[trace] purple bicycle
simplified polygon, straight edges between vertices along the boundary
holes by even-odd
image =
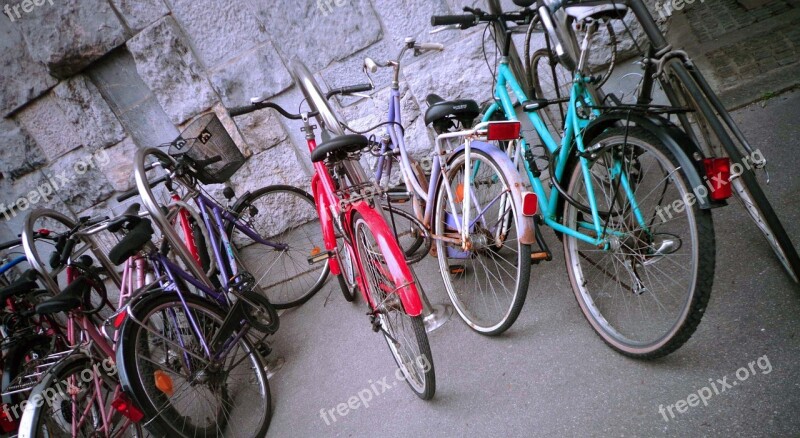
[[[367,74],[376,72],[378,68],[393,68],[394,74],[390,94],[387,130],[373,152],[378,156],[375,180],[396,201],[410,200],[416,222],[426,232],[415,234],[416,239],[429,238],[436,243],[430,254],[436,255],[447,292],[460,317],[474,330],[485,335],[497,335],[508,329],[519,315],[527,293],[532,259],[530,246],[537,240],[532,216],[536,213],[537,201],[535,194],[526,191],[514,164],[496,142],[514,142],[520,138],[519,122],[489,122],[472,125],[480,111],[476,102],[469,100],[446,101],[435,94],[426,97],[429,105],[424,121],[438,133],[431,158],[430,175],[408,153],[403,133],[399,79],[401,60],[410,50],[415,55],[445,49],[439,44],[419,44],[409,37],[396,60],[380,62],[367,58],[363,66]],[[399,162],[399,173],[406,191],[392,190],[392,165]],[[418,244],[403,247],[407,253]]]

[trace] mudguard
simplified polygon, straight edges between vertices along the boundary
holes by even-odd
[[[536,243],[533,218],[522,215],[522,197],[526,187],[516,167],[505,152],[492,144],[480,141],[471,141],[471,148],[478,150],[490,156],[500,168],[503,173],[508,177],[511,190],[512,199],[517,207],[516,212],[518,227],[517,233],[519,239],[522,244],[530,245]],[[455,149],[450,161],[454,160],[457,153],[463,151],[464,144]],[[437,188],[441,185],[437,184]]]
[[[422,302],[413,276],[394,234],[388,227],[382,214],[376,210],[364,201],[359,201],[353,204],[351,212],[354,210],[362,216],[374,236],[389,269],[388,273],[394,284],[399,286],[397,292],[407,314],[411,316],[419,316],[422,312]],[[359,282],[364,283],[363,273],[359,277]],[[363,291],[367,290],[364,284],[359,284]],[[352,216],[348,218],[348,223],[352,223]]]
[[[316,202],[317,213],[319,217],[324,241],[327,251],[336,251],[337,246],[332,214],[330,207],[330,201],[324,193],[319,176],[316,172],[312,178],[311,185],[312,191],[312,195]],[[341,271],[337,258],[331,256],[328,260],[331,275],[340,275]]]
[[[626,110],[608,111],[588,124],[583,133],[584,144],[588,145],[596,137],[607,129],[627,122],[632,123],[657,137],[670,151],[674,155],[682,169],[684,169],[690,191],[694,192],[699,209],[708,209],[724,205],[726,205],[726,201],[714,201],[708,198],[708,194],[701,196],[694,189],[701,186],[706,187],[704,179],[706,173],[703,162],[705,156],[696,143],[682,130],[665,118],[652,114],[646,114],[642,112],[630,112]],[[564,175],[569,175],[571,171],[579,162],[577,154],[572,154],[564,169]],[[559,197],[555,217],[559,218],[563,216],[564,201],[563,197]]]

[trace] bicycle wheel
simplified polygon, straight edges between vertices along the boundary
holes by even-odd
[[[733,191],[740,203],[763,234],[786,271],[795,282],[800,282],[800,256],[760,186],[752,165],[743,161],[743,155],[737,150],[733,156],[723,147],[721,142],[709,125],[697,103],[695,95],[689,93],[674,71],[674,67],[670,63],[665,77],[660,81],[673,105],[689,108],[687,114],[679,114],[678,118],[684,130],[701,148],[707,157],[729,157],[732,165],[737,162],[742,168],[742,174],[731,180]]]
[[[414,216],[413,212],[407,211],[396,205],[390,205],[383,204],[382,207],[387,217],[387,224],[392,231],[406,258],[407,264],[411,264],[421,261],[428,253],[432,245],[432,241],[429,234],[422,223]]]
[[[364,276],[364,283],[371,301],[370,306],[392,354],[408,385],[416,395],[425,400],[431,399],[435,392],[435,371],[427,335],[425,331],[421,316],[410,317],[405,311],[395,291],[404,285],[396,285],[390,278],[386,260],[369,225],[357,212],[353,221],[353,231],[358,259],[360,263],[359,270]]]
[[[586,141],[587,147],[603,146],[595,160],[588,162],[592,191],[587,188],[582,167],[578,165],[565,175],[569,182],[567,192],[581,207],[566,203],[563,225],[593,236],[591,214],[586,207],[591,196],[596,200],[608,237],[607,248],[600,248],[565,233],[563,240],[567,269],[576,298],[582,311],[592,327],[609,346],[627,356],[651,359],[669,354],[687,341],[700,323],[711,293],[715,262],[715,240],[711,211],[700,209],[694,202],[684,203],[690,193],[690,186],[675,157],[655,136],[639,128],[615,128]],[[619,177],[609,169],[616,166],[626,177],[645,227],[641,227],[635,211]],[[677,209],[671,208],[678,203],[686,207]]]
[[[341,272],[337,279],[344,297],[346,301],[353,302],[356,298],[358,289],[357,274],[352,252],[350,245],[341,241],[338,242],[339,248],[339,257],[338,259]]]
[[[308,258],[325,249],[324,242],[314,200],[308,193],[294,187],[277,185],[256,190],[239,203],[234,212],[237,218],[252,229],[264,240],[285,247],[277,248],[257,242],[243,231],[230,224],[228,233],[237,258],[243,267],[255,277],[258,285],[277,309],[284,309],[300,305],[309,300],[325,283],[329,270],[327,261],[313,264],[308,264]]]
[[[558,62],[547,49],[538,49],[531,57],[530,71],[532,82],[537,98],[557,101],[569,97],[572,85],[572,74]],[[567,102],[555,102],[542,109],[539,113],[552,134],[556,134],[554,138],[560,138],[563,128],[567,107]]]
[[[131,311],[134,319],[129,318],[122,329],[121,338],[125,340],[117,352],[120,380],[150,421],[147,426],[155,436],[222,437],[265,436],[271,416],[271,404],[269,386],[264,370],[265,364],[245,336],[238,340],[220,362],[209,360],[205,348],[218,332],[225,317],[218,307],[203,299],[193,295],[160,294],[136,304]]]
[[[458,314],[474,330],[485,335],[497,335],[508,329],[516,320],[523,306],[527,293],[531,269],[530,245],[523,244],[518,240],[517,208],[510,195],[511,187],[506,177],[492,158],[483,152],[473,149],[470,158],[472,165],[471,173],[472,187],[470,214],[472,225],[470,231],[470,249],[465,251],[459,244],[436,239],[437,255],[441,272],[447,292]],[[434,235],[460,239],[454,217],[461,218],[464,187],[464,165],[466,156],[462,150],[450,160],[447,178],[439,181],[434,210]],[[457,210],[452,212],[451,201]]]
[[[120,393],[118,382],[115,378],[113,369],[105,361],[101,364],[83,355],[79,355],[58,364],[46,373],[40,382],[32,391],[20,422],[19,437],[69,437],[73,438],[95,436],[134,437],[144,437],[140,424],[133,423],[110,405]],[[104,429],[104,417],[106,415],[108,428]],[[42,399],[41,403],[35,402]]]

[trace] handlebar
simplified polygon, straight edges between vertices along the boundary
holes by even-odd
[[[455,15],[433,16],[431,18],[431,26],[457,25],[462,29],[466,29],[479,23],[479,17],[472,14],[468,14],[466,15]]]
[[[456,15],[432,16],[431,21],[432,26],[456,25],[461,29],[467,29],[482,22],[486,23],[500,21],[507,22],[509,21],[517,24],[524,25],[530,24],[531,20],[538,12],[533,9],[526,9],[515,12],[507,12],[497,15],[489,14],[479,9],[474,9],[466,7],[464,9],[469,14]]]
[[[275,110],[284,117],[291,120],[301,120],[302,118],[301,114],[296,114],[290,113],[280,106],[274,103],[268,102],[258,102],[243,106],[231,108],[228,112],[231,117],[235,117],[250,113],[265,108],[271,108]],[[308,113],[308,116],[314,116],[318,114],[316,111]]]
[[[139,194],[138,188],[134,188],[125,192],[117,197],[116,199],[118,202],[122,202],[130,198]],[[165,174],[149,182],[149,186],[152,188],[162,183],[167,180],[169,176]]]
[[[325,98],[328,99],[336,95],[347,95],[356,93],[363,92],[371,91],[374,87],[370,84],[358,84],[356,85],[343,87],[336,89],[331,90],[326,93]]]

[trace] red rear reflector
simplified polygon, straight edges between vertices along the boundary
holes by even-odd
[[[9,412],[10,405],[4,403],[2,406],[2,411],[0,411],[0,431],[4,433],[9,433],[17,431],[19,425],[18,421],[14,420]]]
[[[127,312],[125,311],[124,311],[120,313],[115,317],[113,325],[114,325],[115,329],[119,329],[122,325],[125,320]]]
[[[506,141],[519,139],[521,125],[519,121],[499,121],[497,122],[490,122],[487,129],[487,139],[491,141]]]
[[[730,182],[730,159],[726,157],[724,158],[708,158],[704,159],[704,164],[710,187],[710,192],[709,197],[713,200],[717,201],[726,199],[732,196],[732,188]]]
[[[536,194],[531,192],[524,192],[522,198],[522,212],[524,216],[533,216],[536,214],[538,207],[538,198]]]
[[[133,405],[129,399],[124,395],[124,394],[120,394],[116,399],[112,401],[112,407],[134,423],[140,422],[144,417],[143,412]]]
[[[38,230],[35,232],[42,236],[49,236],[50,232],[50,230],[42,228]]]

